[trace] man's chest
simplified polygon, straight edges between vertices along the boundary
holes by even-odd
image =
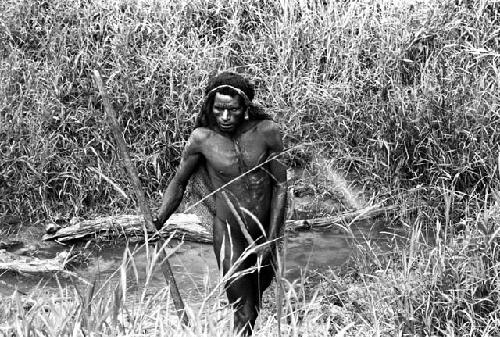
[[[229,177],[234,177],[253,168],[266,160],[267,154],[267,146],[265,140],[258,132],[250,131],[240,136],[232,138],[225,137],[219,134],[215,134],[203,147],[203,154],[206,160],[206,164],[218,174]]]

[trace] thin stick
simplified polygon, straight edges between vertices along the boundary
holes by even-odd
[[[153,224],[152,214],[147,202],[135,165],[131,161],[121,128],[119,124],[114,110],[106,93],[102,79],[98,71],[94,69],[93,74],[95,83],[100,93],[108,121],[111,127],[115,141],[129,176],[130,181],[132,185],[140,208],[145,220],[145,230],[147,238],[147,231],[155,232],[156,230]],[[160,249],[160,258],[163,262],[161,264],[161,269],[167,282],[170,286],[170,290],[176,311],[184,325],[189,325],[189,320],[184,309],[184,304],[179,292],[170,264],[166,256],[164,249]]]
[[[221,192],[225,199],[228,206],[235,217],[240,227],[241,231],[249,245],[253,245],[255,243],[253,239],[250,235],[245,225],[235,208],[233,204],[230,200],[225,191]]]
[[[115,182],[105,175],[99,170],[98,170],[95,168],[91,167],[87,167],[87,170],[91,171],[97,174],[103,179],[107,182],[118,192],[126,199],[129,199],[129,196],[124,192],[122,188],[115,183]]]
[[[281,263],[279,254],[278,243],[276,243],[275,250],[276,262],[276,266],[277,270],[275,270],[276,277],[277,291],[277,310],[276,314],[277,318],[277,333],[278,337],[281,337],[281,323],[282,313],[283,293],[284,291],[283,286],[283,282],[284,262],[285,254],[283,254],[283,264]],[[286,251],[286,240],[284,239],[284,248]]]

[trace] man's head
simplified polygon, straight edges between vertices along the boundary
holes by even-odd
[[[271,119],[262,110],[254,105],[252,101],[255,95],[255,90],[253,84],[246,78],[236,73],[230,72],[224,72],[210,79],[205,91],[205,99],[202,107],[196,122],[196,126],[203,126],[213,128],[218,128],[221,132],[230,133],[234,132],[241,123],[246,119]]]
[[[247,108],[248,105],[244,104],[243,99],[238,95],[223,94],[219,92],[216,92],[212,104],[212,113],[218,128],[221,132],[228,133],[233,133],[236,129],[244,120]]]

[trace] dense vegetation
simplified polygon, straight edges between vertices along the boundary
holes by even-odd
[[[130,194],[90,73],[95,68],[102,72],[125,131],[126,139],[148,195],[157,199],[175,168],[186,137],[190,132],[208,77],[227,68],[245,73],[253,79],[258,89],[257,99],[282,124],[290,165],[304,166],[316,160],[318,154],[333,160],[334,169],[354,177],[361,188],[418,210],[401,214],[400,221],[414,230],[411,245],[386,259],[362,260],[354,268],[359,284],[375,284],[374,298],[361,312],[370,316],[379,298],[388,314],[354,322],[371,326],[376,332],[399,331],[403,333],[477,335],[498,333],[498,236],[494,228],[500,219],[491,206],[499,189],[500,159],[500,3],[493,1],[317,1],[194,0],[190,1],[90,0],[68,1],[53,0],[5,0],[0,3],[0,215],[21,215],[24,221],[40,221],[60,214],[85,215],[94,212],[117,212],[134,204],[123,197],[120,188]],[[434,228],[438,239],[431,248],[422,244],[421,227]],[[335,321],[337,333],[350,321]]]
[[[184,141],[192,128],[204,85],[210,75],[225,69],[243,71],[257,83],[259,100],[282,124],[287,147],[308,143],[292,151],[291,164],[305,164],[314,153],[326,153],[336,161],[336,166],[377,185],[391,188],[446,185],[468,194],[478,189],[482,191],[491,185],[498,156],[500,121],[498,110],[499,20],[495,5],[479,2],[466,5],[445,1],[417,5],[376,1],[354,2],[289,1],[285,2],[227,1],[9,1],[1,3],[0,49],[1,55],[1,151],[0,211],[22,215],[35,220],[63,212],[79,215],[95,210],[106,211],[128,203],[103,176],[126,189],[127,183],[116,154],[90,74],[91,69],[99,69],[106,79],[144,185],[151,196],[163,189],[177,163]]]

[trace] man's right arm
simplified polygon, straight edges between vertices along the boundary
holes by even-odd
[[[161,206],[154,221],[155,228],[160,229],[168,218],[173,214],[180,204],[182,200],[186,186],[192,174],[201,162],[201,146],[203,141],[204,131],[196,128],[191,135],[181,157],[181,161],[176,173],[170,182],[165,192],[164,193]]]

